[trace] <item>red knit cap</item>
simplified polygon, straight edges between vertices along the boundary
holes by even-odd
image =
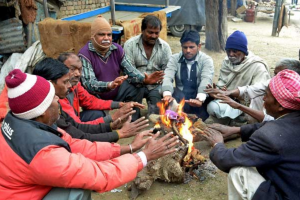
[[[54,98],[55,92],[53,85],[49,82],[43,78],[39,76],[32,75],[25,73],[18,69],[15,69],[6,76],[5,80],[8,90],[8,98],[9,106],[13,114],[20,118],[27,119],[32,119],[37,117],[41,115],[48,109]]]
[[[294,71],[286,69],[280,72],[274,77],[270,80],[269,87],[273,95],[282,107],[293,110],[300,110],[300,78],[299,74]]]

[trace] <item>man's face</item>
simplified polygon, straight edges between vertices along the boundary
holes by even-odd
[[[275,68],[274,71],[274,77],[276,75],[281,71],[287,68],[284,66],[279,66]]]
[[[82,71],[82,63],[78,56],[74,55],[70,55],[64,62],[64,64],[71,70],[69,71],[70,77],[70,82],[72,86],[77,85],[77,84],[80,80],[81,75]]]
[[[271,91],[268,86],[268,89],[267,87],[266,92],[264,98],[263,97],[264,102],[264,106],[266,110],[267,114],[272,116],[277,119],[278,113],[280,110],[281,105],[280,105],[271,92]]]
[[[59,118],[59,109],[58,98],[59,100],[58,96],[55,95],[51,104],[47,110],[46,109],[45,114],[44,119],[45,117],[45,123],[50,126],[54,124]]]
[[[185,59],[189,60],[193,60],[196,56],[198,52],[201,48],[201,44],[197,45],[196,43],[189,41],[186,42],[181,45],[182,47],[182,51],[185,58]]]
[[[237,65],[241,63],[244,59],[245,58],[245,54],[242,52],[238,50],[232,49],[227,49],[226,52],[228,57],[230,61],[233,65]]]
[[[60,99],[64,99],[67,95],[69,92],[70,87],[71,89],[70,78],[70,74],[68,73],[66,74],[60,78],[56,80],[56,84],[55,82],[52,82],[55,89],[55,93]]]
[[[143,42],[149,45],[154,45],[156,41],[159,37],[160,29],[160,27],[149,27],[148,24],[146,29],[142,31],[142,38]]]
[[[94,37],[94,38],[97,43],[98,44],[105,47],[109,47],[112,43],[112,32],[110,31],[99,31]]]

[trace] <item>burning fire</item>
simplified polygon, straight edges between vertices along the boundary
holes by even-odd
[[[189,130],[189,129],[192,125],[192,122],[191,122],[183,111],[183,107],[185,103],[185,101],[183,98],[178,106],[177,113],[169,110],[166,110],[167,105],[168,107],[167,103],[161,102],[160,102],[157,104],[159,108],[160,112],[160,115],[161,123],[168,127],[171,127],[172,125],[172,121],[175,121],[179,131],[182,137],[188,141],[189,145],[188,153],[190,153],[192,151],[193,143],[193,136]],[[155,126],[156,128],[160,127],[159,124],[156,124]]]

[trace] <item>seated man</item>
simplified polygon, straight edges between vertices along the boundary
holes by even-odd
[[[104,192],[120,186],[134,179],[139,171],[146,165],[148,161],[152,160],[176,151],[174,147],[177,143],[178,137],[170,138],[171,132],[158,140],[158,133],[152,137],[144,138],[142,137],[152,135],[147,131],[138,135],[131,145],[123,146],[116,144],[95,142],[93,143],[86,140],[82,140],[74,139],[64,131],[53,125],[59,117],[59,111],[58,98],[55,94],[54,88],[52,84],[41,77],[23,73],[18,68],[9,73],[5,80],[8,90],[8,99],[11,110],[6,116],[1,127],[0,136],[0,193],[2,199],[91,199],[91,190],[99,192]],[[147,144],[143,150],[137,154],[130,154]]]
[[[296,72],[289,70],[283,70],[271,79],[264,98],[264,105],[268,114],[274,117],[276,120],[271,121],[259,124],[251,124],[240,127],[230,127],[222,125],[211,125],[211,127],[221,131],[224,135],[212,129],[203,131],[207,134],[207,139],[213,147],[210,153],[210,158],[215,165],[224,172],[229,172],[228,179],[228,190],[229,200],[234,199],[251,199],[255,200],[259,199],[299,199],[300,185],[294,183],[298,183],[300,178],[300,156],[300,137],[299,133],[300,127],[300,76]],[[235,133],[240,133],[243,143],[242,145],[236,148],[227,149],[223,143],[223,138]]]
[[[213,60],[209,56],[204,53],[200,51],[201,47],[200,40],[200,36],[198,32],[193,30],[184,32],[180,40],[182,48],[182,52],[172,55],[168,63],[166,68],[162,86],[163,96],[163,100],[166,102],[171,102],[175,98],[177,102],[181,101],[183,98],[185,99],[184,112],[189,113],[195,114],[204,120],[209,116],[206,110],[207,103],[206,100],[206,95],[204,90],[207,85],[212,83],[213,76],[214,72]],[[174,90],[173,86],[175,80],[176,87]]]
[[[56,123],[58,127],[66,131],[71,134],[73,138],[86,139],[93,141],[100,141],[115,142],[121,138],[125,138],[133,136],[137,134],[139,130],[141,130],[149,125],[147,120],[143,118],[131,123],[127,121],[135,111],[131,110],[134,105],[129,102],[118,111],[113,114],[112,118],[115,119],[113,123],[101,123],[97,125],[87,124],[82,124],[78,123],[67,113],[61,110],[59,118]],[[58,61],[54,59],[50,58],[46,58],[38,63],[35,67],[33,74],[42,76],[44,78],[51,81],[54,86],[56,95],[61,99],[65,99],[71,86],[70,83],[70,76],[69,69],[65,65]]]
[[[239,31],[234,31],[228,38],[226,42],[226,47],[225,47],[227,55],[222,64],[220,71],[219,79],[217,85],[211,86],[210,84],[207,89],[212,88],[221,90],[223,89],[232,90],[242,86],[251,85],[262,82],[267,81],[270,77],[267,64],[259,57],[254,55],[252,52],[248,52],[247,43],[248,45],[247,39],[244,33]],[[240,110],[231,108],[230,106],[226,104],[220,103],[220,100],[212,100],[208,105],[207,110],[212,119],[216,122],[224,124],[229,124],[232,120],[236,120],[244,121],[237,118],[243,113]],[[216,94],[210,94],[211,97],[216,98]],[[255,101],[261,101],[262,97],[255,99]],[[249,102],[241,102],[248,106]],[[254,105],[256,103],[251,103]]]
[[[158,18],[154,16],[148,15],[142,20],[141,31],[142,29],[142,34],[131,38],[125,42],[124,46],[124,50],[127,57],[131,64],[147,76],[147,73],[156,73],[162,79],[152,85],[144,85],[144,98],[146,98],[148,103],[148,115],[154,113],[158,115],[159,111],[156,104],[161,100],[161,83],[164,75],[163,70],[165,70],[167,64],[172,53],[169,44],[160,38],[159,37],[160,32],[162,28],[161,22]]]
[[[268,81],[258,83],[254,85],[238,87],[237,89],[225,91],[220,91],[217,89],[211,89],[207,90],[207,93],[214,93],[218,94],[217,98],[221,100],[220,103],[226,103],[235,109],[238,109],[249,115],[255,119],[259,122],[274,120],[272,116],[266,114],[263,105],[263,101],[254,101],[253,100],[262,96],[264,96],[270,80],[266,80]],[[300,63],[297,59],[284,58],[277,62],[274,71],[274,75],[285,69],[289,69],[294,71],[300,74]],[[251,105],[248,107],[243,105],[230,98],[241,98],[245,100],[250,100],[252,104],[255,102],[256,105],[249,104]]]
[[[127,105],[126,103],[120,102],[115,102],[111,100],[103,100],[96,97],[90,94],[84,89],[79,81],[80,81],[82,69],[82,63],[77,55],[70,53],[63,53],[59,56],[58,60],[66,65],[70,70],[70,82],[72,86],[66,98],[59,100],[61,106],[63,110],[67,113],[78,123],[85,122],[89,124],[98,124],[100,123],[114,121],[120,116],[118,111],[111,116],[105,114],[103,110],[109,110],[119,108]],[[144,108],[142,104],[130,102],[137,106],[137,107]],[[80,112],[80,106],[84,110]]]
[[[127,58],[121,46],[112,42],[112,30],[110,24],[101,16],[97,16],[91,26],[91,39],[78,53],[83,65],[82,78],[82,85],[86,88],[88,92],[104,100],[111,100],[125,102],[131,101],[141,103],[143,96],[143,89],[139,88],[143,84],[154,84],[161,80],[159,73],[153,73],[146,76],[133,67]],[[133,116],[133,120],[135,120],[139,117],[140,113],[138,108],[135,108],[137,112]],[[121,71],[125,76],[120,76]]]

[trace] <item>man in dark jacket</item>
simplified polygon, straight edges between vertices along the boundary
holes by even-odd
[[[298,184],[300,177],[300,144],[300,137],[299,133],[300,127],[300,77],[296,72],[289,70],[283,70],[270,80],[269,86],[264,97],[264,105],[268,114],[274,117],[276,120],[260,124],[251,124],[242,126],[241,128],[218,125],[212,125],[210,130],[205,131],[207,139],[213,147],[210,153],[210,158],[215,165],[224,172],[229,172],[228,179],[228,190],[229,199],[300,199],[300,185]],[[247,142],[236,148],[227,149],[223,143],[223,136],[226,137],[235,133],[240,133],[243,142]],[[213,130],[218,129],[220,132]]]
[[[118,139],[130,137],[136,135],[139,131],[148,126],[148,120],[144,120],[143,118],[139,119],[134,122],[130,123],[131,117],[130,117],[134,112],[131,106],[127,103],[128,104],[127,108],[123,109],[122,114],[118,118],[118,119],[111,123],[102,123],[97,125],[87,124],[82,124],[78,123],[67,113],[60,109],[60,117],[56,123],[58,127],[68,132],[73,138],[86,139],[93,141],[97,141],[116,142]],[[66,98],[66,97],[71,86],[70,82],[69,69],[62,63],[57,60],[50,58],[46,58],[36,65],[33,74],[41,76],[46,79],[51,81],[54,86],[55,90],[55,94],[61,99]]]

